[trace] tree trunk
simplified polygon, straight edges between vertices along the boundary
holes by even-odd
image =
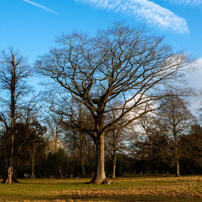
[[[31,178],[35,178],[35,169],[34,171],[35,167],[35,162],[34,155],[32,156],[31,165],[31,169],[32,171]]]
[[[10,157],[8,163],[7,167],[6,168],[6,173],[4,177],[4,181],[3,179],[2,183],[19,183],[17,179],[14,174],[14,156],[13,158],[14,152],[14,128],[13,130],[14,126],[13,126],[12,130],[11,139]],[[12,126],[13,124],[13,118],[12,120]]]
[[[5,179],[1,182],[4,183],[19,183],[19,182],[14,174],[13,169],[13,165],[10,165],[6,170],[4,178]]]
[[[176,177],[179,177],[180,175],[179,163],[179,159],[177,159],[176,164]]]
[[[8,161],[6,162],[9,164],[7,164],[5,173],[4,180],[3,179],[2,183],[19,183],[15,175],[14,174],[14,159],[13,155],[14,139],[14,134],[12,134],[11,139],[11,144],[10,157]]]
[[[81,147],[80,154],[81,160],[82,174],[83,178],[85,175],[85,170],[84,163],[83,150],[83,143],[84,139],[83,141],[83,136],[81,133],[80,136]]]
[[[56,131],[56,136],[54,138],[54,152],[55,154],[58,150],[58,143],[57,145],[58,140],[57,136],[57,132]]]
[[[35,162],[36,148],[36,144],[33,143],[32,147],[33,145],[32,149],[31,156],[31,172],[32,170],[31,178],[35,178]]]
[[[96,145],[96,170],[95,175],[92,180],[91,183],[94,184],[101,184],[105,181],[106,177],[105,173],[104,158],[104,133],[102,134],[97,138]]]
[[[33,178],[35,178],[34,169],[34,162],[32,162],[32,173],[31,178],[35,179]]]
[[[113,156],[113,166],[112,175],[112,179],[116,178],[116,174],[115,176],[116,170],[116,151],[115,154]]]
[[[179,163],[178,148],[178,143],[177,136],[174,132],[175,144],[175,152],[176,166],[176,177],[179,177],[180,175]]]
[[[117,149],[117,138],[115,130],[113,132],[113,156],[112,154],[113,162],[113,167],[112,174],[112,178],[113,180],[116,176],[115,177],[116,167],[116,163],[117,155],[116,157]]]

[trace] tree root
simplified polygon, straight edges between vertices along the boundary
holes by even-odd
[[[19,182],[15,176],[14,174],[12,177],[12,182],[9,182],[8,175],[7,178],[6,178],[0,183],[6,183],[4,184],[11,183],[19,183]]]
[[[109,179],[105,178],[102,182],[97,182],[94,180],[91,181],[87,184],[99,185],[103,184],[104,185],[108,185],[112,183]]]

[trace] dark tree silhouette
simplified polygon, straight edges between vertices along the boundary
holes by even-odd
[[[30,71],[25,58],[22,57],[19,52],[15,52],[11,47],[8,54],[3,51],[0,56],[0,88],[2,91],[1,102],[4,110],[0,114],[0,120],[4,127],[4,138],[5,138],[4,142],[6,154],[6,165],[5,178],[2,182],[7,183],[18,182],[14,174],[14,158],[15,130],[15,126],[19,116],[18,112],[17,114],[17,109],[19,109],[21,104],[20,99],[27,93],[28,89],[25,80],[29,75]]]
[[[167,98],[161,103],[162,107],[159,110],[159,120],[163,123],[161,124],[165,126],[167,135],[172,139],[173,153],[174,158],[176,165],[176,176],[180,176],[180,158],[182,154],[180,150],[179,140],[181,135],[188,134],[188,132],[192,125],[196,124],[196,120],[195,118],[188,109],[187,107],[187,103],[177,96],[171,96]],[[172,91],[171,94],[173,94]]]

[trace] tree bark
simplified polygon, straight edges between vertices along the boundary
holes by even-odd
[[[106,179],[104,162],[105,164],[104,159],[104,133],[102,134],[97,138],[96,147],[96,171],[94,176],[91,182],[93,184],[102,184],[105,180]]]

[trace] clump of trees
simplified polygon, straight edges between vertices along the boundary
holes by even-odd
[[[164,172],[168,171],[172,167],[177,167],[175,172],[176,176],[180,176],[180,160],[181,162],[183,157],[184,159],[187,148],[184,144],[184,137],[191,138],[191,130],[197,126],[197,122],[196,119],[187,108],[187,103],[177,96],[173,96],[173,94],[171,91],[171,96],[162,101],[159,108],[154,115],[149,114],[145,116],[140,119],[140,123],[142,127],[144,132],[143,132],[145,139],[136,141],[131,144],[131,148],[135,150],[139,158],[147,162],[149,161],[151,165],[148,168],[156,166],[153,171],[149,169],[148,173],[149,172],[154,172],[154,170],[164,170]],[[193,149],[191,153],[195,152]]]
[[[49,86],[48,90],[39,101],[37,96],[31,96],[31,92],[27,85],[27,79],[30,74],[30,68],[25,59],[11,48],[8,54],[3,52],[0,59],[0,87],[4,93],[0,100],[3,107],[0,116],[1,128],[0,151],[0,161],[5,163],[5,183],[17,182],[16,175],[20,176],[24,172],[29,172],[32,177],[45,177],[56,176],[58,170],[62,170],[65,176],[92,176],[91,183],[96,184],[106,183],[106,175],[114,178],[118,175],[123,175],[127,173],[154,173],[173,172],[173,168],[176,167],[176,176],[180,176],[180,167],[190,171],[186,165],[194,161],[192,156],[187,154],[188,150],[193,155],[195,151],[197,161],[200,162],[201,148],[197,142],[201,141],[201,128],[187,108],[185,103],[180,96],[183,90],[176,91],[177,80],[182,81],[182,72],[192,61],[185,52],[173,53],[172,48],[164,43],[164,38],[148,34],[144,27],[134,28],[121,23],[115,22],[112,27],[105,30],[99,30],[95,36],[89,36],[85,34],[76,32],[69,34],[63,34],[56,39],[60,47],[51,49],[47,54],[39,57],[34,66],[37,72],[48,79],[48,83],[53,79],[53,86]],[[192,144],[187,144],[190,139],[192,137]],[[187,145],[186,152],[182,145]]]

